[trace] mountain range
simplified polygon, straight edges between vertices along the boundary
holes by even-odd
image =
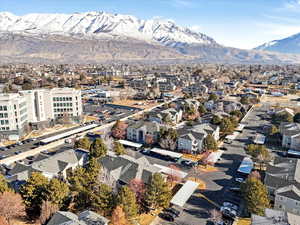
[[[270,51],[284,53],[300,54],[300,33],[288,37],[280,40],[275,40],[264,44],[254,49],[258,50]]]
[[[95,12],[64,14],[29,14],[22,16],[17,16],[8,12],[2,12],[0,15],[0,61],[5,63],[12,62],[45,63],[90,63],[113,62],[119,61],[126,62],[138,61],[147,62],[182,62],[180,61],[201,62],[242,63],[291,63],[300,62],[300,55],[282,54],[252,50],[244,50],[222,46],[216,42],[213,38],[201,33],[192,31],[191,29],[176,25],[173,21],[160,19],[142,20],[130,15],[111,14],[103,12]]]

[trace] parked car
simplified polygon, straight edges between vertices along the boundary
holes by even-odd
[[[173,217],[175,216],[169,213],[161,213],[160,216],[162,219],[172,222],[174,222],[175,218]]]
[[[0,155],[0,160],[4,159],[8,156],[5,155]]]
[[[231,187],[229,190],[233,192],[238,192],[239,194],[241,190],[240,187]]]
[[[220,209],[220,210],[224,216],[230,217],[231,218],[235,218],[237,215],[237,211],[228,207],[222,206]]]
[[[197,166],[197,162],[195,162],[187,160],[183,160],[182,162],[181,160],[181,164],[185,166],[190,167]]]
[[[245,179],[243,178],[235,178],[235,181],[239,183],[244,183],[245,181]]]
[[[220,150],[226,151],[229,150],[225,147],[220,147]]]
[[[170,213],[176,216],[177,218],[180,214],[180,211],[173,208],[166,208],[165,211],[166,212]]]
[[[20,141],[16,142],[16,145],[22,145],[24,144]]]
[[[0,147],[0,151],[5,151],[9,149],[5,147]]]
[[[226,207],[233,209],[237,211],[239,207],[236,205],[230,202],[223,202],[223,206]]]
[[[23,152],[21,151],[17,151],[15,152],[13,153],[17,155]]]

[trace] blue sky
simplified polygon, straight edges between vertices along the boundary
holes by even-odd
[[[149,19],[155,17],[160,17],[173,20],[180,25],[189,27],[197,31],[207,34],[223,45],[242,48],[253,48],[265,42],[286,37],[300,32],[300,0],[0,0],[0,11],[8,11],[18,15],[23,15],[29,13],[67,13],[93,11],[104,11],[114,13],[128,14],[133,15],[142,19]]]

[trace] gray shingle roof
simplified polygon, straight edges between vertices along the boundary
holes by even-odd
[[[108,224],[109,220],[102,216],[92,211],[87,210],[79,214],[79,216],[71,212],[59,211],[53,215],[49,222],[48,221],[47,225],[103,225]]]
[[[143,180],[143,182],[147,184],[152,174],[159,171],[159,168],[155,167],[156,166],[151,165],[145,157],[142,157],[137,159],[127,156],[121,156],[117,157],[113,156],[108,156],[108,155],[100,159],[100,163],[109,171],[110,171],[114,178],[123,182],[127,184],[133,179],[138,178]]]
[[[295,200],[300,201],[300,191],[297,187],[293,185],[288,185],[290,186],[283,187],[277,190],[276,189],[276,194],[282,196]]]

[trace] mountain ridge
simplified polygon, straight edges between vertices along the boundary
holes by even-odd
[[[274,41],[267,42],[255,48],[255,50],[259,50],[275,52],[284,53],[296,54],[300,54],[300,33],[296,33],[298,34],[295,34],[286,38],[281,39],[277,40],[272,40]]]
[[[176,25],[173,21],[160,19],[142,20],[130,15],[114,14],[102,12],[91,12],[67,14],[41,14],[35,13],[22,16],[17,16],[8,12],[0,12],[0,61],[5,63],[22,62],[35,63],[40,62],[63,63],[95,63],[111,61],[121,61],[160,62],[162,61],[181,62],[185,60],[190,62],[239,63],[300,63],[300,56],[294,55],[285,55],[254,50],[244,50],[223,46],[219,44],[212,38],[200,32],[195,32],[188,28]]]

